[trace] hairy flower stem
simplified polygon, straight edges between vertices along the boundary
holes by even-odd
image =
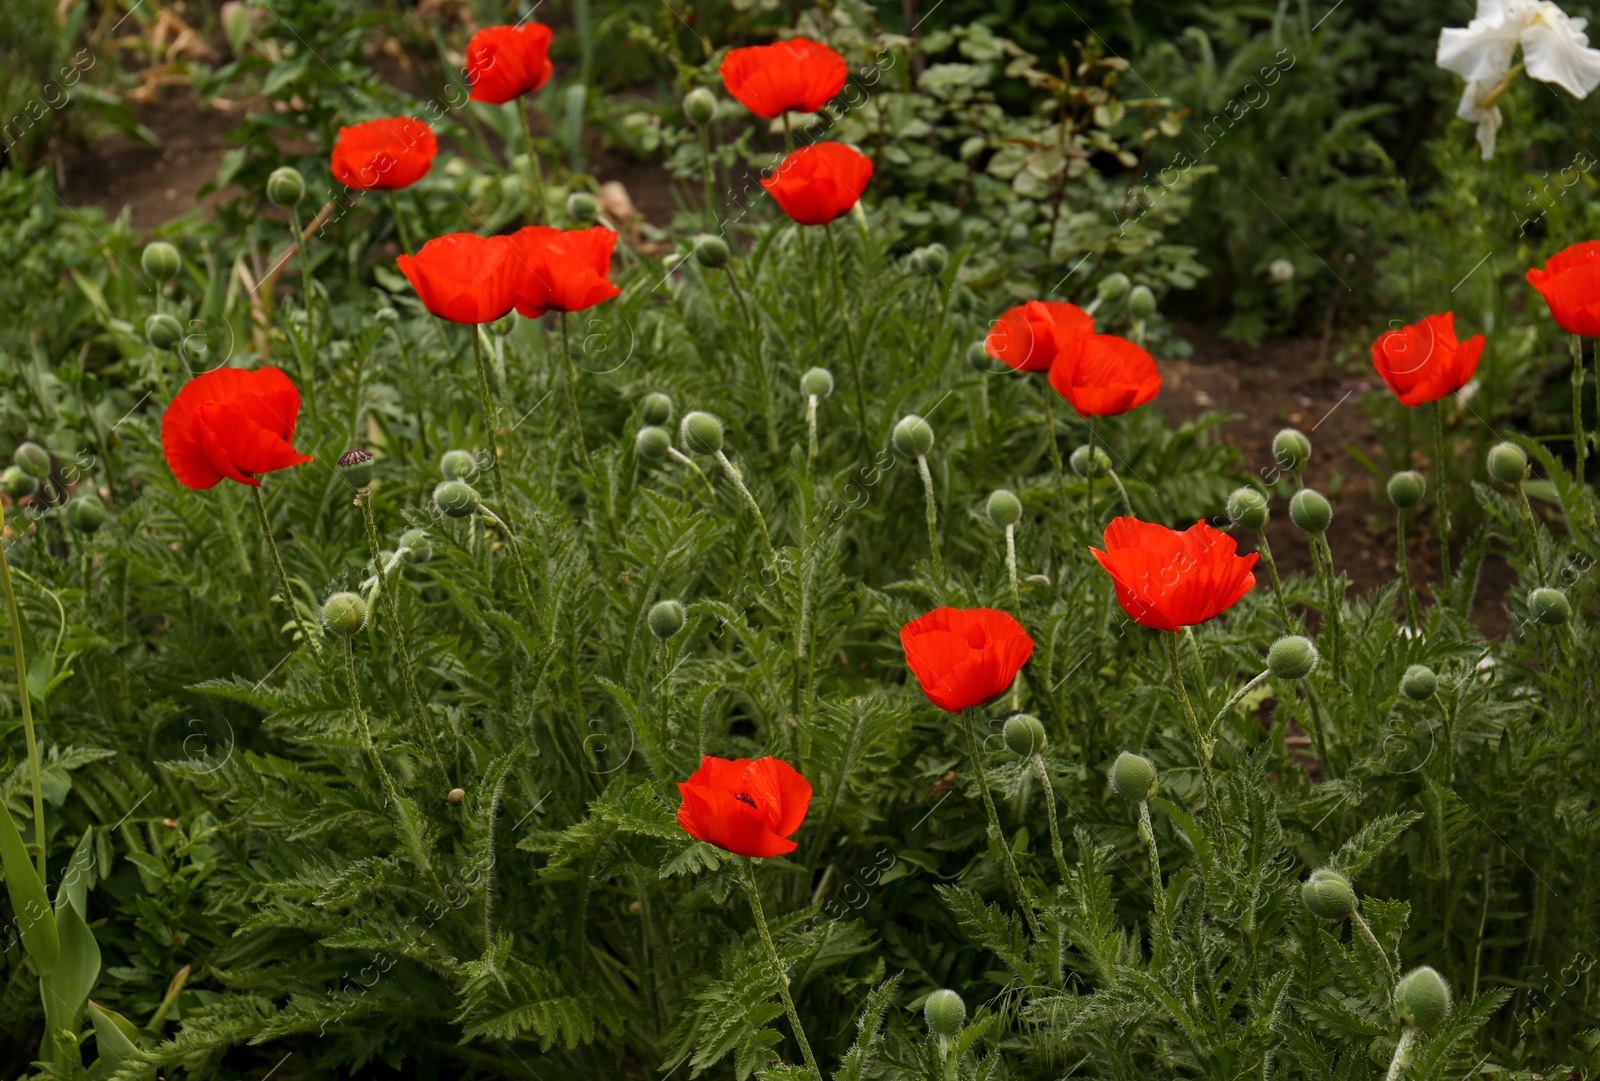
[[[560,318],[565,391],[573,437],[576,442],[580,459],[586,469],[591,468],[592,463],[584,438],[576,391],[577,369],[572,357],[569,334],[568,312],[560,312]]]
[[[1248,694],[1271,676],[1270,670],[1256,675],[1233,694],[1211,722],[1207,733],[1214,738],[1222,722],[1244,699]]]
[[[545,221],[545,199],[541,165],[535,146],[533,128],[525,97],[519,96],[516,100],[518,110],[527,139],[527,145],[534,199],[533,218],[533,225],[542,225]]]
[[[1449,554],[1449,536],[1450,528],[1448,502],[1446,491],[1448,477],[1445,438],[1445,427],[1444,398],[1434,402],[1435,435],[1435,469],[1436,473],[1435,496],[1435,524],[1439,537],[1442,578],[1442,589],[1448,591],[1451,581],[1451,562]]]
[[[1524,485],[1519,482],[1518,491],[1524,519],[1529,531],[1539,587],[1546,585],[1547,581],[1541,541],[1536,519],[1531,508],[1531,504]]]
[[[412,245],[407,225],[400,209],[395,191],[390,189],[387,194],[392,216],[403,252],[407,254],[415,254],[416,249]]]
[[[1052,396],[1055,392],[1047,380],[1044,384],[1044,411],[1046,422],[1048,447],[1057,488],[1065,507],[1067,494],[1064,466],[1057,439],[1057,429],[1053,417]]]
[[[1409,1027],[1403,1028],[1392,1059],[1386,1074],[1385,1081],[1399,1081],[1405,1070],[1411,1064],[1415,1035],[1415,1030]]]
[[[281,600],[289,609],[302,639],[310,645],[314,654],[320,659],[321,654],[320,645],[310,632],[302,618],[293,597],[290,583],[287,577],[268,517],[261,488],[257,485],[251,487],[260,525],[265,538],[282,593]]]
[[[1445,736],[1446,764],[1446,787],[1453,786],[1455,768],[1456,746],[1453,731],[1453,716],[1451,711],[1436,691],[1432,699],[1439,709]]]
[[[498,413],[491,398],[479,329],[475,326],[470,328],[472,337],[474,359],[482,414],[489,451],[491,477],[496,498],[504,505],[506,498],[501,472],[497,438]]]
[[[740,493],[755,518],[770,561],[776,566],[777,558],[764,517],[759,506],[743,480],[739,471],[720,448],[714,455],[719,464]]]
[[[511,554],[513,567],[517,577],[519,588],[528,607],[530,616],[538,611],[520,546],[510,526],[500,517],[487,507],[480,503],[476,511],[504,537]]]
[[[1036,938],[1041,933],[1030,899],[1016,866],[1012,852],[1005,839],[980,757],[973,716],[974,710],[970,708],[961,711],[973,770],[977,777],[989,824],[988,831],[990,840],[1000,849],[1005,872],[1029,929]]]
[[[1070,872],[1065,859],[1056,806],[1056,798],[1042,754],[1036,753],[1031,756],[1031,765],[1043,788],[1047,812],[1047,820],[1051,838],[1053,855],[1063,886],[1070,882]]]
[[[774,455],[779,454],[773,374],[771,368],[766,361],[759,322],[755,319],[730,262],[725,271],[730,287],[740,308],[746,327],[752,353],[750,360],[761,380],[764,404],[764,417],[769,449]]]
[[[1108,476],[1117,490],[1125,512],[1128,516],[1133,516],[1133,511],[1131,500],[1122,480],[1114,468],[1108,468]]]
[[[1420,629],[1420,614],[1416,597],[1410,584],[1406,546],[1406,511],[1400,508],[1397,512],[1397,570],[1401,591],[1404,595],[1409,625],[1414,629]]]
[[[1277,568],[1271,553],[1270,545],[1264,529],[1257,531],[1258,549],[1262,562],[1266,565],[1273,588],[1273,594],[1280,619],[1286,630],[1291,630],[1296,626],[1291,618]]]
[[[0,510],[0,580],[3,584],[9,619],[14,659],[17,670],[20,709],[28,757],[37,853],[36,866],[41,883],[48,883],[46,868],[47,856],[40,756],[33,723],[27,666],[25,662],[22,626],[6,550],[4,516]],[[0,813],[9,813],[1,808]]]
[[[807,448],[807,474],[808,478],[812,475],[818,451],[818,431],[817,426],[818,396],[814,395],[808,395],[807,414],[808,441]]]
[[[918,454],[916,459],[925,494],[925,513],[935,573],[942,577],[943,573],[942,558],[938,540],[937,517],[937,505],[934,486],[929,467],[925,455]]]
[[[1576,486],[1581,489],[1584,484],[1586,459],[1589,452],[1585,437],[1583,421],[1583,391],[1586,381],[1586,371],[1584,365],[1583,340],[1581,335],[1573,334],[1570,339],[1570,349],[1573,362],[1571,377],[1574,437],[1574,469],[1573,474]],[[1597,353],[1597,363],[1600,363],[1600,353]]]
[[[1139,805],[1140,820],[1138,830],[1141,838],[1147,849],[1152,885],[1152,889],[1158,931],[1164,938],[1168,932],[1167,898],[1164,889],[1158,850],[1147,800],[1140,800]]]
[[[715,490],[708,479],[698,465],[690,458],[674,447],[668,447],[667,452],[672,459],[692,470],[704,485],[708,496],[711,500],[715,501]]]
[[[1327,570],[1326,582],[1328,601],[1328,617],[1331,634],[1331,650],[1334,674],[1341,683],[1345,678],[1344,655],[1344,637],[1342,621],[1343,592],[1326,536],[1324,532],[1316,538],[1320,544]]]
[[[824,226],[833,266],[839,295],[839,313],[852,365],[853,386],[856,405],[857,419],[863,442],[868,438],[868,422],[863,384],[862,359],[857,349],[852,321],[850,315],[842,262],[835,237],[832,222]]]
[[[302,352],[302,379],[309,385],[313,382],[314,362],[316,346],[313,281],[308,258],[302,238],[301,225],[298,210],[295,206],[290,206],[291,246],[296,250],[300,269],[302,297],[306,321],[306,347]],[[308,401],[313,427],[320,427],[318,401],[319,395],[311,394]]]
[[[703,158],[704,204],[707,232],[716,232],[716,218],[714,192],[715,188],[714,175],[715,169],[712,154],[710,123],[701,126],[701,135]]]
[[[1093,417],[1090,422],[1087,466],[1086,473],[1088,516],[1088,537],[1095,538],[1097,519],[1095,511],[1096,500],[1095,491],[1095,480],[1097,472],[1097,466],[1095,453],[1098,445],[1097,432],[1099,417]]]
[[[794,1036],[800,1047],[806,1067],[818,1081],[822,1081],[823,1076],[818,1067],[791,995],[788,978],[767,924],[754,872],[754,863],[748,858],[744,858],[745,875],[744,886],[748,893],[760,936],[764,945],[777,987]]]
[[[1351,920],[1357,932],[1378,956],[1382,962],[1392,989],[1395,978],[1395,973],[1386,951],[1376,938],[1369,925],[1358,911],[1352,911]]]
[[[1006,564],[1013,605],[1014,613],[1020,617],[1021,610],[1015,539],[1015,524],[1009,524],[1005,528]]]
[[[1211,742],[1202,731],[1182,678],[1177,633],[1160,632],[1165,639],[1175,688],[1179,696],[1190,735],[1194,743],[1201,768],[1203,786],[1208,808],[1216,805],[1214,783],[1211,766],[1212,748]]]
[[[417,686],[406,633],[400,617],[398,598],[389,585],[388,572],[380,550],[370,489],[362,489],[357,494],[357,502],[361,510],[370,554],[375,568],[379,591],[385,600],[399,655],[403,681],[410,704],[428,742],[430,751],[443,773],[443,762],[439,752],[430,718]]]

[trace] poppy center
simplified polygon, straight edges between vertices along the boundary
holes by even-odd
[[[757,805],[753,798],[745,792],[741,791],[734,795],[735,799],[748,805],[753,808],[757,808]]]

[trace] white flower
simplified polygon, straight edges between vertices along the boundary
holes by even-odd
[[[1272,261],[1269,267],[1269,274],[1273,281],[1280,282],[1292,281],[1296,273],[1294,264],[1290,260],[1283,258],[1279,258]]]
[[[1477,125],[1476,138],[1481,150],[1482,159],[1486,161],[1493,157],[1498,131],[1502,124],[1502,116],[1498,105],[1484,105],[1483,100],[1498,84],[1499,79],[1481,80],[1474,79],[1467,82],[1456,114],[1459,118]]]
[[[1479,0],[1476,16],[1465,29],[1448,28],[1441,31],[1436,54],[1436,65],[1471,81],[1493,82],[1510,69],[1512,57],[1523,30],[1532,18],[1538,5],[1534,0]]]
[[[1531,78],[1560,86],[1578,99],[1582,99],[1600,85],[1600,50],[1588,47],[1585,19],[1569,17],[1554,4],[1546,0],[1537,6],[1536,12],[1522,32],[1521,41],[1525,67]]]

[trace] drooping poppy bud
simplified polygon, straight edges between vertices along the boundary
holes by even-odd
[[[165,281],[174,277],[181,268],[181,258],[179,252],[172,244],[162,241],[157,241],[146,245],[141,256],[141,266],[145,273],[159,281]]]
[[[932,427],[920,416],[913,414],[904,417],[896,423],[892,431],[892,441],[894,446],[900,453],[913,457],[926,455],[932,448],[935,438]]]
[[[715,454],[724,447],[724,427],[720,419],[711,414],[697,411],[685,415],[680,424],[680,439],[689,449],[700,454]]]
[[[1070,467],[1076,475],[1086,479],[1092,475],[1097,478],[1108,475],[1112,467],[1110,456],[1102,447],[1097,446],[1091,449],[1087,443],[1074,449],[1069,458]]]
[[[1313,642],[1302,636],[1285,636],[1276,640],[1269,649],[1267,661],[1268,669],[1274,677],[1287,680],[1299,680],[1310,674],[1318,662],[1318,654]]]
[[[1356,910],[1357,897],[1349,881],[1343,874],[1331,869],[1320,869],[1313,872],[1302,885],[1302,899],[1308,910],[1319,919],[1334,921],[1348,919]]]
[[[1437,1027],[1448,1015],[1451,1009],[1451,993],[1448,985],[1442,976],[1431,967],[1424,966],[1413,970],[1401,979],[1396,987],[1394,1000],[1396,1013],[1402,1022],[1420,1031],[1429,1031]]]
[[[107,512],[104,504],[97,495],[87,492],[73,496],[66,506],[66,515],[69,526],[80,532],[90,536],[98,531],[104,522]]]
[[[465,796],[465,792],[463,788],[456,787],[451,789],[447,793],[447,802],[453,805],[460,805],[464,802]]]
[[[1146,285],[1140,284],[1133,287],[1128,296],[1128,307],[1130,315],[1135,319],[1140,320],[1146,319],[1156,311],[1156,300],[1152,290]]]
[[[463,449],[450,449],[441,456],[439,464],[440,472],[444,479],[449,480],[463,479],[472,476],[477,468],[477,460],[471,452]]]
[[[425,529],[412,528],[401,535],[398,543],[406,561],[414,563],[424,563],[431,559],[433,553],[431,541]]]
[[[554,72],[548,53],[552,32],[550,26],[525,20],[519,24],[484,27],[473,34],[467,45],[464,73],[471,88],[469,100],[489,104],[502,104],[542,88]]]
[[[693,252],[695,259],[701,266],[711,269],[721,269],[727,266],[731,256],[727,242],[720,236],[706,234],[697,237],[694,243]]]
[[[600,210],[598,201],[592,193],[585,191],[576,191],[567,196],[566,211],[568,218],[575,223],[582,226],[591,226],[599,220]]]
[[[728,760],[705,755],[699,769],[678,786],[682,801],[677,814],[678,825],[690,836],[736,854],[759,859],[793,852],[797,846],[790,838],[804,821],[813,787],[787,763],[773,757]]]
[[[36,479],[43,480],[49,477],[52,469],[52,459],[49,451],[35,441],[24,441],[15,450],[13,460],[15,464]]]
[[[365,190],[398,190],[411,186],[429,172],[438,149],[434,133],[426,123],[413,117],[388,117],[340,128],[330,159],[330,170],[335,180],[352,189]]]
[[[1097,295],[1103,303],[1110,303],[1119,299],[1128,293],[1132,286],[1131,279],[1123,272],[1113,272],[1101,280],[1097,288]]]
[[[703,87],[692,89],[684,98],[682,105],[684,117],[697,127],[704,127],[714,119],[717,111],[717,99],[712,91]]]
[[[931,1035],[937,1038],[952,1039],[959,1034],[964,1025],[966,1017],[966,1008],[963,1000],[959,994],[949,989],[939,989],[930,994],[925,1002],[924,1009],[925,1022]]]
[[[147,318],[145,325],[145,335],[147,342],[155,348],[169,350],[183,338],[183,326],[176,317],[166,312],[158,312]]]
[[[816,112],[841,90],[847,77],[847,66],[842,56],[828,46],[803,37],[794,37],[774,44],[731,49],[724,58],[719,69],[726,91],[757,116],[772,120],[788,112]]]
[[[1514,443],[1502,442],[1492,447],[1487,456],[1487,471],[1492,478],[1502,484],[1512,486],[1520,484],[1527,478],[1529,469],[1527,457],[1522,448]]]
[[[1047,734],[1042,724],[1037,717],[1027,714],[1017,714],[1007,719],[1002,728],[1003,741],[1009,750],[1020,757],[1029,758],[1043,751],[1047,745]]]
[[[673,401],[667,394],[659,392],[651,392],[644,397],[641,402],[641,417],[646,425],[664,425],[670,421],[673,415]]]
[[[951,714],[991,700],[1006,691],[1033,652],[1034,642],[1010,614],[992,609],[938,608],[904,625],[899,635],[907,664],[930,702]]]
[[[1274,460],[1280,469],[1291,472],[1300,472],[1305,468],[1312,453],[1312,446],[1308,438],[1297,429],[1287,428],[1278,432],[1274,438],[1272,448]]]
[[[943,273],[947,267],[950,257],[945,245],[934,243],[914,250],[910,258],[911,264],[924,274],[935,277]]]
[[[39,484],[37,480],[18,466],[11,465],[0,471],[0,490],[15,501],[29,497],[38,490]]]
[[[1438,683],[1437,676],[1431,668],[1419,663],[1408,667],[1401,679],[1400,688],[1403,695],[1414,701],[1425,701],[1432,698],[1436,694]]]
[[[1225,512],[1232,524],[1256,531],[1261,531],[1265,526],[1269,517],[1269,501],[1259,489],[1247,486],[1235,490],[1229,497],[1225,506]]]
[[[475,512],[480,504],[480,498],[474,489],[464,481],[453,480],[443,482],[436,486],[433,495],[434,502],[442,513],[450,517],[458,518],[465,517]]]
[[[636,436],[635,448],[637,456],[651,460],[657,460],[666,456],[672,445],[671,435],[665,428],[648,425],[640,428]]]
[[[809,397],[814,397],[821,399],[828,397],[834,388],[834,378],[829,370],[821,367],[813,367],[802,374],[800,385],[801,393]]]
[[[1528,598],[1528,605],[1530,613],[1536,621],[1544,625],[1555,626],[1565,624],[1570,620],[1572,612],[1570,601],[1562,591],[1553,588],[1543,587],[1531,591]]]

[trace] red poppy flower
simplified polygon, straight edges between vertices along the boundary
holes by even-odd
[[[774,175],[759,181],[790,218],[802,225],[823,225],[851,211],[874,172],[872,161],[852,148],[836,142],[825,142],[802,148],[787,156],[779,165]]]
[[[224,367],[201,374],[183,385],[162,418],[162,442],[165,459],[178,481],[190,489],[206,490],[225,478],[259,488],[257,475],[313,461],[291,447],[301,396],[286,375],[274,366],[251,371]]]
[[[1481,334],[1459,343],[1454,332],[1453,311],[1428,316],[1412,326],[1387,332],[1378,338],[1371,347],[1372,360],[1377,371],[1402,404],[1414,406],[1440,399],[1458,390],[1473,377],[1486,339]]]
[[[1056,357],[1068,343],[1094,334],[1094,318],[1074,304],[1060,302],[1030,301],[1005,312],[991,328],[984,343],[987,354],[1020,372],[1048,371]]]
[[[1533,268],[1526,271],[1526,280],[1545,300],[1555,321],[1569,333],[1591,337],[1600,336],[1600,241],[1586,241],[1569,247],[1550,257],[1543,269]]]
[[[701,766],[686,781],[678,784],[681,800],[676,821],[690,836],[736,854],[751,857],[769,857],[793,852],[797,846],[789,838],[803,823],[813,790],[809,782],[784,761],[770,757],[731,760],[704,755]]]
[[[586,309],[617,296],[622,291],[607,279],[617,234],[604,226],[568,231],[542,226],[530,226],[517,231],[510,239],[515,244],[522,263],[515,307],[524,317],[537,318],[549,311],[573,312]]]
[[[1159,393],[1161,382],[1153,357],[1139,345],[1118,336],[1094,334],[1065,341],[1050,368],[1048,378],[1053,388],[1083,416],[1106,416],[1119,415],[1153,400]]]
[[[1259,555],[1239,555],[1233,538],[1201,521],[1183,532],[1129,517],[1116,517],[1104,530],[1105,551],[1089,549],[1114,582],[1118,602],[1130,617],[1145,627],[1176,633],[1180,628],[1205,622],[1235,604],[1256,582],[1251,570]]]
[[[365,190],[396,190],[409,187],[428,173],[437,152],[437,141],[430,127],[419,119],[408,117],[392,117],[373,120],[341,128],[331,154],[330,167],[334,179],[350,188]]]
[[[907,663],[930,702],[951,714],[988,701],[1005,692],[1033,651],[1034,643],[1019,623],[1006,612],[986,608],[964,609],[941,607],[904,625],[899,635]]]
[[[548,55],[552,32],[549,26],[534,22],[526,22],[517,25],[485,27],[474,33],[467,44],[464,73],[471,88],[469,100],[491,104],[501,104],[542,88],[554,71]]]
[[[509,238],[498,236],[485,238],[461,232],[431,239],[414,256],[402,254],[395,261],[431,314],[461,324],[481,324],[499,319],[514,308],[524,276],[524,262],[517,247]]]
[[[842,89],[847,76],[847,66],[841,55],[825,45],[800,36],[768,45],[732,49],[724,58],[720,70],[727,91],[757,116],[772,119],[791,111],[816,112]]]

